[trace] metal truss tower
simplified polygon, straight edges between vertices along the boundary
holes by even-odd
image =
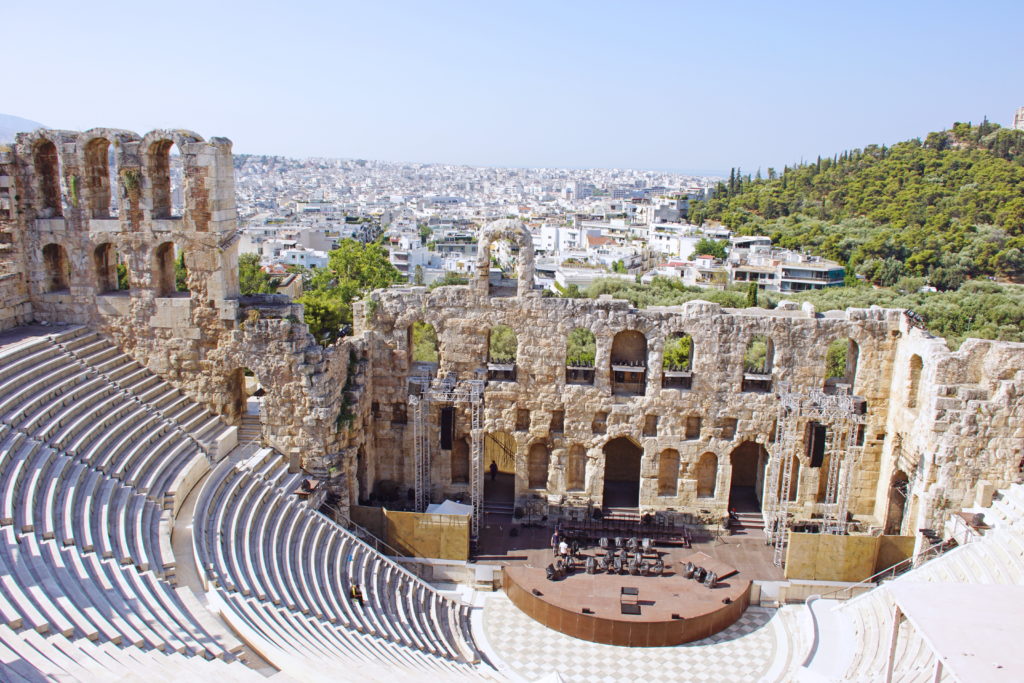
[[[474,544],[478,537],[482,512],[484,479],[482,421],[484,386],[484,380],[456,380],[454,375],[450,374],[441,380],[428,377],[409,377],[410,393],[409,402],[413,408],[413,428],[415,471],[415,508],[421,512],[425,511],[430,499],[431,481],[431,453],[429,432],[430,403],[460,405],[468,405],[471,417],[470,472],[470,496],[473,510],[471,520],[471,539]]]
[[[850,385],[839,384],[833,393],[816,390],[800,393],[789,391],[787,386],[780,387],[775,443],[770,454],[763,494],[766,543],[774,545],[773,564],[781,567],[789,528],[789,504],[793,481],[793,462],[800,456],[804,433],[809,422],[815,422],[825,427],[824,455],[828,458],[827,484],[823,502],[822,533],[841,534],[846,532],[848,507],[854,472],[860,449],[857,445],[858,432],[865,423],[864,411],[860,409],[860,399],[849,394]]]

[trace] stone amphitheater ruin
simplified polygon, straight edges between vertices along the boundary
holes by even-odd
[[[898,653],[888,647],[908,584],[938,582],[985,591],[984,583],[1015,590],[1024,577],[1024,496],[1018,483],[1024,454],[1024,344],[969,339],[953,352],[903,311],[877,308],[819,312],[807,305],[732,310],[707,302],[639,310],[622,300],[545,298],[533,286],[533,248],[529,232],[515,220],[496,221],[481,232],[477,277],[469,285],[437,288],[399,286],[373,292],[355,305],[353,334],[326,348],[316,344],[303,321],[303,308],[283,295],[240,296],[237,272],[238,231],[230,141],[184,130],[25,132],[0,153],[0,482],[1,486],[0,669],[6,680],[177,678],[190,673],[234,679],[357,677],[363,679],[520,678],[524,669],[482,642],[479,609],[440,592],[344,529],[348,511],[386,482],[414,492],[417,506],[457,497],[473,504],[472,537],[480,538],[485,469],[496,458],[514,477],[514,505],[539,507],[552,519],[612,503],[710,528],[723,522],[736,486],[752,486],[770,527],[767,540],[782,548],[788,526],[812,521],[841,532],[854,519],[863,533],[949,529],[961,509],[985,507],[988,533],[822,616],[819,603],[813,640],[795,623],[777,633],[790,654],[757,675],[786,681],[823,666],[822,647],[833,638],[860,652],[817,680],[881,680],[894,669],[908,679],[973,680],[932,641],[908,632]],[[238,437],[246,407],[246,372],[263,388],[257,449]],[[518,247],[518,281],[492,281],[488,248],[500,239]],[[429,323],[437,334],[437,363],[413,359],[413,323]],[[567,338],[577,328],[594,335],[594,363],[567,363]],[[331,520],[294,491],[309,479],[331,495],[338,516]],[[489,334],[498,324],[510,327],[517,341],[514,357],[489,356]],[[827,378],[825,353],[835,340],[846,340],[846,375]],[[665,366],[666,343],[686,335],[691,348],[686,366]],[[171,148],[180,155],[182,211],[174,215]],[[760,368],[744,367],[751,343],[765,346]],[[177,291],[174,262],[183,253],[187,291]],[[351,584],[363,586],[367,608],[347,599]],[[852,631],[828,630],[841,613],[854,625]],[[118,263],[127,265],[127,289],[118,284]]]

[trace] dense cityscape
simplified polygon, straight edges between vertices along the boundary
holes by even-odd
[[[488,221],[511,216],[527,223],[537,250],[536,284],[554,291],[586,287],[599,278],[649,279],[657,274],[678,279],[690,286],[724,288],[738,282],[757,282],[760,289],[787,292],[842,284],[844,273],[841,265],[792,251],[774,249],[768,236],[738,237],[720,225],[694,226],[687,222],[690,201],[709,199],[719,178],[622,169],[521,169],[318,159],[300,160],[263,156],[236,157],[236,184],[240,215],[245,229],[241,253],[258,253],[265,271],[279,277],[295,267],[322,268],[327,265],[329,251],[345,238],[369,241],[383,236],[392,264],[413,284],[431,284],[447,276],[467,276],[475,265],[477,233]],[[495,270],[508,270],[515,258],[509,248],[498,247],[493,255]]]

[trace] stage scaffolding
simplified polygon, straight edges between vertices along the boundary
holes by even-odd
[[[471,417],[470,474],[470,491],[472,508],[471,527],[471,540],[474,544],[478,538],[483,502],[484,473],[482,464],[483,454],[482,418],[483,406],[484,380],[457,380],[454,375],[450,374],[442,379],[427,377],[409,377],[410,391],[409,402],[413,409],[413,428],[415,471],[415,506],[418,512],[424,512],[430,501],[431,479],[431,453],[429,433],[430,403],[460,405],[468,405]]]
[[[786,384],[780,387],[775,440],[770,456],[763,491],[763,511],[766,541],[774,546],[773,559],[774,566],[781,566],[790,523],[789,508],[794,459],[800,457],[808,424],[814,422],[825,427],[824,457],[828,459],[827,483],[822,512],[821,533],[841,534],[846,532],[849,499],[856,463],[859,455],[858,434],[865,423],[863,400],[849,394],[850,385],[837,384],[831,394],[821,390],[811,390],[805,393],[790,391]]]

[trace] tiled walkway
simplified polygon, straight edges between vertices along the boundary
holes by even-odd
[[[659,681],[711,683],[775,680],[787,669],[791,656],[789,643],[794,640],[788,633],[792,619],[782,619],[782,613],[773,609],[750,607],[736,624],[710,638],[679,646],[664,648],[630,648],[599,644],[573,638],[546,628],[521,612],[501,593],[488,597],[483,614],[483,628],[489,647],[502,661],[495,662],[502,671],[506,666],[527,681],[533,681],[556,672],[567,682]]]

